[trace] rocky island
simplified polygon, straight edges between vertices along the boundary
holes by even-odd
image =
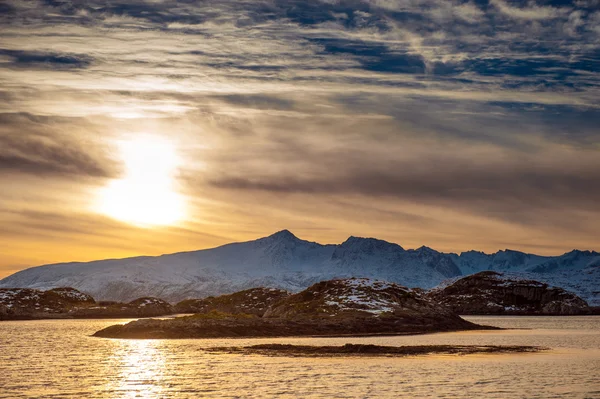
[[[155,317],[174,313],[174,308],[167,302],[157,298],[145,297],[126,303],[103,301],[97,302],[89,295],[72,288],[64,287],[44,291],[35,289],[18,288],[8,289],[0,289],[0,320],[66,319],[71,318],[122,318]]]
[[[352,278],[324,281],[316,284],[296,294],[287,296],[267,309],[262,317],[254,314],[212,312],[164,320],[146,319],[109,327],[94,333],[96,337],[119,338],[195,338],[321,336],[414,334],[445,331],[490,329],[464,320],[451,310],[437,305],[418,290],[412,290],[393,283],[363,278]]]
[[[578,296],[559,287],[552,287],[547,284],[532,280],[515,277],[505,274],[492,271],[485,271],[462,278],[447,286],[430,290],[426,295],[430,300],[459,314],[467,315],[583,315],[593,313],[586,302]]]

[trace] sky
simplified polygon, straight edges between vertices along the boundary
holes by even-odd
[[[30,266],[58,262],[159,254],[212,247],[234,241],[250,240],[287,228],[303,239],[339,244],[350,235],[376,237],[413,249],[424,245],[449,253],[474,249],[492,252],[507,248],[555,256],[575,248],[600,251],[600,1],[418,0],[185,0],[38,1],[0,0],[0,278]]]

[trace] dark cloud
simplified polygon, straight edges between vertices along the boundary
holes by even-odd
[[[13,15],[17,10],[16,8],[9,4],[5,3],[0,3],[0,15]]]
[[[354,0],[349,0],[325,2],[314,2],[299,0],[276,0],[275,4],[281,17],[285,17],[294,22],[304,25],[310,26],[330,22],[338,22],[347,29],[351,29],[359,27],[373,27],[381,29],[387,28],[382,19],[369,13],[372,8],[369,2]]]
[[[40,176],[47,175],[75,175],[97,177],[108,177],[109,175],[104,168],[81,149],[65,147],[64,143],[44,143],[35,139],[21,140],[15,140],[0,136],[0,145],[9,149],[0,151],[0,171],[9,172],[21,172]]]
[[[485,102],[451,99],[445,100],[426,95],[425,89],[422,96],[405,96],[356,94],[336,96],[333,100],[347,109],[349,113],[356,114],[378,113],[391,116],[397,121],[395,132],[404,131],[403,136],[412,134],[424,138],[430,138],[450,143],[460,141],[466,146],[475,143],[490,144],[520,152],[533,150],[528,137],[542,137],[547,141],[578,147],[587,146],[593,148],[598,139],[598,131],[597,127],[600,122],[600,111],[597,107],[554,104],[544,104],[522,101],[500,101],[492,100]],[[394,134],[387,131],[388,136]]]
[[[391,97],[382,97],[375,103],[371,97],[354,97],[348,115],[356,115],[377,109],[386,114],[385,104],[397,112],[397,120],[366,121],[360,122],[350,118],[347,124],[320,115],[303,122],[302,130],[283,118],[280,125],[273,125],[271,134],[253,134],[225,148],[208,161],[214,166],[201,182],[187,175],[189,182],[200,192],[208,190],[204,184],[229,191],[243,198],[263,193],[275,197],[283,195],[298,195],[302,198],[320,198],[328,203],[334,198],[359,198],[366,202],[394,201],[439,207],[522,225],[585,230],[588,222],[572,214],[582,212],[599,216],[600,190],[595,182],[600,181],[600,161],[593,143],[598,137],[594,127],[600,114],[596,110],[559,106],[539,107],[535,104],[517,103],[497,103],[487,110],[498,115],[486,116],[484,112],[469,113],[474,107],[457,102],[438,102],[426,99],[397,102]],[[265,167],[255,165],[258,160],[269,160]],[[327,139],[317,139],[323,131],[327,131]],[[290,135],[279,135],[276,131],[292,131]]]
[[[407,53],[405,50],[399,52],[390,50],[387,46],[376,43],[374,44],[363,41],[342,39],[329,39],[317,38],[310,41],[323,47],[323,54],[351,54],[366,70],[380,72],[421,74],[425,72],[426,68],[425,62],[421,56]]]
[[[43,176],[66,176],[111,177],[114,168],[103,157],[98,155],[98,149],[93,147],[93,144],[57,133],[49,125],[54,124],[58,125],[67,123],[70,118],[57,118],[27,114],[0,114],[0,123],[2,127],[0,131],[0,173],[4,174],[17,172]],[[13,132],[18,128],[19,134]]]
[[[338,159],[339,170],[334,169],[336,165],[331,165],[328,174],[326,166],[320,175],[305,178],[294,175],[280,175],[260,177],[226,177],[210,182],[217,187],[242,191],[251,190],[279,193],[318,195],[359,195],[369,198],[385,197],[418,203],[438,205],[486,215],[490,217],[522,223],[539,222],[539,216],[547,214],[546,209],[555,212],[578,210],[597,211],[597,205],[600,200],[600,189],[596,183],[600,180],[600,161],[586,167],[571,167],[561,164],[550,167],[543,164],[533,165],[526,159],[504,165],[490,164],[480,160],[469,160],[459,157],[445,157],[441,155],[437,158],[421,158],[419,167],[413,162],[400,162],[368,167],[365,163],[354,167],[352,161],[342,162]],[[552,220],[545,220],[548,225]]]
[[[512,75],[524,77],[537,76],[551,76],[557,79],[564,79],[568,77],[577,75],[584,71],[594,72],[597,68],[600,58],[594,57],[596,60],[584,58],[573,62],[559,60],[535,58],[509,59],[497,58],[475,59],[464,62],[461,68],[457,68],[457,72],[461,70],[473,71],[483,76],[498,75]]]
[[[65,70],[85,68],[89,67],[93,63],[93,58],[87,55],[63,53],[59,53],[36,51],[14,50],[0,49],[0,56],[8,57],[11,60],[10,65],[17,68],[54,69]]]

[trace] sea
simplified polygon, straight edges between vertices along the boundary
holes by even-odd
[[[0,322],[0,398],[289,398],[600,398],[600,316],[522,317],[471,316],[465,318],[476,323],[501,327],[506,330],[457,332],[407,336],[332,338],[134,340],[94,338],[90,335],[101,328],[130,320],[49,320]],[[546,347],[546,351],[535,353],[468,355],[436,355],[399,357],[287,357],[206,352],[212,346],[245,346],[259,343],[286,343],[306,345],[339,345],[353,343],[402,346],[407,345],[455,344],[462,345],[534,345]]]

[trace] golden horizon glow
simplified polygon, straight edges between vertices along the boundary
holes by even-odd
[[[149,135],[142,135],[130,140],[120,142],[119,147],[126,170],[125,176],[121,179],[111,181],[106,187],[101,190],[98,209],[102,213],[115,219],[141,227],[148,227],[175,224],[183,218],[185,213],[184,199],[176,190],[175,175],[180,164],[180,160],[174,144],[165,138]]]

